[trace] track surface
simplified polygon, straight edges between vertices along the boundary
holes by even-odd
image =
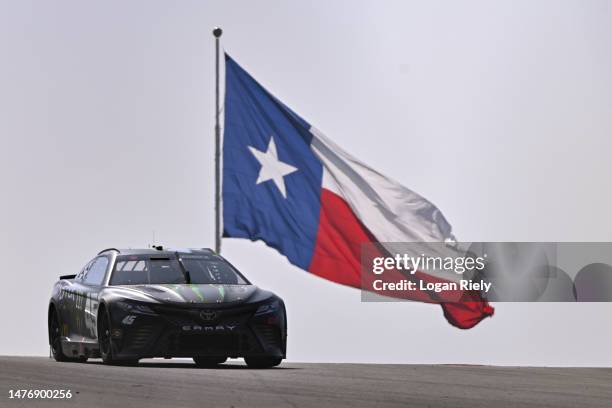
[[[199,369],[186,360],[145,360],[135,367],[118,367],[101,365],[99,360],[91,360],[87,364],[57,363],[44,357],[0,357],[0,407],[54,407],[58,406],[91,407],[293,407],[470,407],[612,407],[612,369],[596,368],[509,368],[482,366],[327,364],[284,363],[278,368],[266,370],[249,369],[241,363],[228,363],[216,369]],[[69,400],[17,400],[8,398],[9,389],[71,389],[74,397]]]

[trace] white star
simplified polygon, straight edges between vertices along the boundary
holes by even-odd
[[[284,198],[287,198],[284,180],[284,176],[292,173],[298,170],[297,168],[290,165],[279,160],[275,144],[272,136],[267,149],[265,153],[254,148],[255,147],[248,146],[249,149],[261,165],[261,167],[256,184],[259,184],[269,180],[272,180]]]

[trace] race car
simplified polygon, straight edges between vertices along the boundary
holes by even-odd
[[[61,276],[54,286],[48,309],[48,330],[51,353],[56,361],[86,362],[88,358],[101,358],[106,364],[136,364],[139,359],[161,357],[165,358],[182,357],[192,358],[198,366],[209,367],[223,363],[229,358],[243,358],[249,367],[266,368],[279,365],[286,356],[287,323],[285,305],[281,298],[252,284],[224,258],[209,249],[193,249],[171,250],[158,246],[151,249],[105,249],[85,265],[78,274]]]

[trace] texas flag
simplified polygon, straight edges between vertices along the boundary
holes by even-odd
[[[225,122],[224,127],[222,188],[223,236],[262,241],[288,258],[291,263],[313,274],[331,281],[358,288],[362,288],[361,249],[363,243],[408,242],[443,242],[452,238],[451,227],[440,211],[423,197],[369,167],[347,153],[277,99],[226,54]],[[493,313],[493,309],[475,294],[467,298],[449,300],[427,291],[415,291],[408,294],[408,299],[441,304],[448,322],[460,328],[470,328]],[[414,277],[428,281],[442,281],[419,271]],[[380,245],[381,254],[385,254],[385,246]]]

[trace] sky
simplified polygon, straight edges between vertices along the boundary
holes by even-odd
[[[46,314],[52,286],[59,275],[75,273],[99,251],[107,247],[143,247],[155,243],[177,247],[214,246],[214,45],[211,28],[223,27],[222,47],[271,92],[351,154],[434,202],[452,225],[459,241],[612,241],[612,194],[608,188],[612,169],[612,3],[605,1],[257,1],[104,1],[0,1],[0,243],[4,249],[3,294],[0,298],[0,355],[47,355]],[[260,243],[231,239],[223,241],[223,254],[253,282],[284,297],[289,315],[288,357],[289,361],[612,366],[612,304],[497,303],[495,316],[464,332],[447,324],[439,306],[415,303],[361,303],[360,291],[330,283],[291,266],[284,257]]]

